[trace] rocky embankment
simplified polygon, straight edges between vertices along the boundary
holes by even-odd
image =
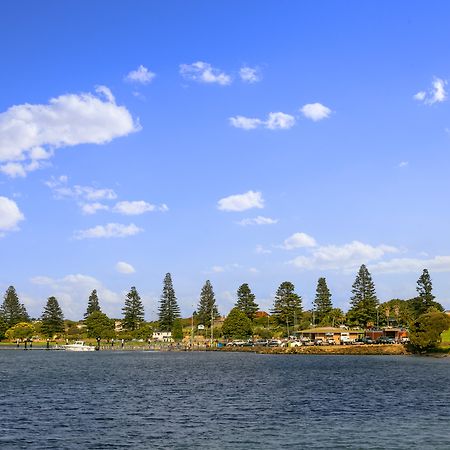
[[[329,355],[405,355],[409,353],[403,345],[399,344],[391,344],[389,345],[359,345],[315,346],[289,347],[225,347],[214,350],[229,352],[249,352],[267,354],[306,354]]]

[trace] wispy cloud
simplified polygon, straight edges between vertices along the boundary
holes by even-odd
[[[78,94],[67,94],[51,99],[48,104],[25,104],[13,106],[0,115],[0,162],[4,162],[0,169],[5,174],[13,177],[18,176],[24,176],[30,171],[35,170],[42,166],[42,161],[48,159],[52,156],[55,149],[83,144],[104,144],[118,137],[127,135],[140,129],[140,125],[134,121],[129,111],[123,106],[117,105],[111,92],[106,86],[98,86],[95,94],[88,93]]]
[[[313,121],[319,121],[328,118],[332,112],[332,110],[326,106],[320,103],[313,103],[311,104],[305,104],[300,110],[305,117]]]
[[[191,64],[181,64],[179,67],[180,73],[185,79],[201,83],[211,84],[228,85],[232,82],[231,76],[227,74],[219,69],[215,68],[210,64],[202,61],[198,61]]]
[[[407,161],[401,161],[398,165],[399,168],[403,168],[408,166],[409,164],[409,162]]]
[[[140,65],[137,69],[129,72],[125,77],[125,81],[132,83],[136,83],[146,85],[144,84],[149,84],[155,77],[157,75],[149,70],[149,69],[142,65]]]
[[[259,216],[252,218],[246,218],[236,223],[242,226],[261,225],[269,225],[278,223],[278,219],[273,219],[269,217]]]
[[[230,117],[229,120],[230,125],[236,128],[240,128],[246,130],[252,130],[261,127],[272,130],[276,130],[280,129],[284,130],[292,128],[295,124],[295,117],[291,115],[281,112],[270,112],[266,120],[262,120],[258,118],[251,118],[239,115],[234,117]]]
[[[242,81],[248,83],[252,84],[261,81],[262,78],[260,68],[256,67],[243,66],[239,71],[239,75]]]
[[[428,105],[431,105],[435,103],[439,103],[445,101],[447,98],[447,93],[444,87],[447,85],[447,81],[443,79],[435,77],[432,82],[432,87],[427,91],[420,91],[416,93],[413,97],[415,100],[420,101]]]
[[[384,245],[374,246],[357,241],[352,242],[341,246],[335,245],[320,246],[313,249],[310,255],[306,256],[299,256],[288,262],[298,268],[309,270],[317,269],[324,270],[346,270],[353,269],[364,263],[364,264],[381,259],[384,255],[399,252],[399,249],[392,246]]]
[[[266,248],[260,244],[257,244],[255,248],[255,253],[260,254],[271,254],[272,252],[271,250]]]
[[[220,210],[229,212],[232,211],[243,211],[254,208],[258,208],[260,209],[264,207],[264,200],[261,192],[256,192],[251,190],[243,194],[239,194],[233,195],[223,198],[218,201],[217,208]]]
[[[132,224],[127,225],[115,223],[109,223],[105,225],[99,225],[92,228],[77,231],[75,234],[75,238],[80,240],[84,239],[99,238],[121,238],[136,235],[144,230],[132,223]]]
[[[434,272],[450,272],[450,256],[436,256],[432,258],[423,259],[415,258],[395,258],[388,261],[381,261],[375,264],[370,265],[370,269],[375,272],[382,273],[401,273],[412,272],[419,273],[425,268],[426,268]]]
[[[117,203],[113,208],[113,212],[119,213],[125,215],[140,215],[149,212],[157,211],[164,212],[168,211],[168,207],[164,204],[160,205],[154,205],[147,202],[140,200],[142,201],[122,201]]]

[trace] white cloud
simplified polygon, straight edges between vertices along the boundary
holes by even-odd
[[[249,130],[254,129],[264,124],[265,123],[261,120],[257,118],[250,118],[242,116],[234,116],[236,117],[231,117],[230,116],[229,121],[232,126],[236,128],[240,128],[245,130]]]
[[[285,240],[282,246],[285,249],[289,250],[297,248],[311,247],[315,247],[317,244],[314,238],[305,233],[301,232],[297,232]]]
[[[113,209],[114,212],[126,215],[138,215],[142,214],[146,212],[157,211],[165,212],[168,211],[167,205],[163,204],[159,206],[148,203],[144,201],[121,201],[116,204]]]
[[[408,258],[395,258],[388,261],[382,261],[370,266],[370,269],[375,272],[382,273],[392,273],[413,272],[420,273],[425,268],[426,268],[434,272],[450,272],[450,256],[435,256],[435,257],[426,259]]]
[[[236,263],[231,264],[222,265],[215,265],[213,266],[208,270],[203,273],[210,274],[215,274],[227,272],[242,268],[242,266]]]
[[[140,228],[133,224],[126,225],[115,223],[109,223],[105,225],[100,225],[84,230],[80,230],[75,233],[75,239],[101,238],[119,238],[136,235],[144,230]]]
[[[246,66],[244,66],[240,69],[239,74],[241,80],[247,83],[255,83],[261,81],[262,77],[259,68],[255,67],[254,68]]]
[[[250,273],[255,274],[259,273],[259,270],[257,268],[251,267],[249,270]]]
[[[91,93],[73,94],[65,94],[50,100],[48,104],[25,104],[12,106],[0,115],[0,162],[4,162],[0,170],[4,173],[11,176],[25,176],[27,172],[39,168],[42,164],[42,160],[50,159],[55,149],[83,144],[104,144],[115,138],[127,135],[140,129],[139,124],[135,123],[129,111],[123,106],[118,106],[110,90],[106,86],[101,86],[96,89],[96,95]],[[22,166],[22,171],[18,166]]]
[[[66,318],[70,318],[76,320],[82,318],[87,306],[88,299],[93,289],[97,290],[102,311],[112,317],[120,317],[119,308],[123,301],[123,296],[112,291],[107,288],[98,280],[92,276],[81,274],[70,274],[59,279],[55,279],[45,276],[38,276],[34,277],[30,280],[36,287],[46,293],[42,296],[54,295],[58,300]]]
[[[432,86],[428,92],[424,91],[420,91],[416,93],[413,97],[415,100],[420,101],[428,105],[431,105],[435,103],[439,103],[445,101],[447,98],[447,93],[444,87],[447,85],[447,81],[440,78],[434,77],[432,82]]]
[[[0,196],[0,237],[2,237],[6,231],[11,231],[16,230],[20,221],[24,220],[24,216],[17,205],[16,202],[6,197]]]
[[[264,201],[262,197],[262,193],[253,191],[251,190],[243,194],[232,195],[224,198],[220,199],[217,206],[219,210],[226,211],[243,211],[254,208],[260,208],[260,209],[264,207]]]
[[[262,245],[258,244],[255,248],[255,253],[260,254],[271,254],[272,252],[272,251],[263,247]]]
[[[135,273],[135,269],[134,268],[131,264],[121,261],[120,261],[116,264],[116,268],[117,272],[124,274],[128,274]]]
[[[332,112],[331,109],[320,103],[314,103],[310,104],[305,104],[300,110],[306,118],[315,121],[319,121],[328,118]]]
[[[271,112],[265,124],[266,128],[273,130],[276,129],[289,129],[295,125],[295,118],[291,115],[280,112]]]
[[[225,267],[221,266],[216,266],[218,265],[211,267],[211,271],[214,273],[221,273],[226,271]]]
[[[216,68],[212,67],[211,64],[202,61],[198,61],[191,64],[180,64],[180,74],[186,79],[202,83],[216,83],[222,85],[227,85],[231,84],[232,80],[230,76]]]
[[[156,74],[150,71],[149,70],[149,69],[142,65],[141,65],[135,70],[131,71],[126,75],[125,80],[125,81],[133,83],[148,84],[153,80],[156,75]]]
[[[394,247],[385,245],[380,245],[375,247],[358,241],[353,242],[339,246],[335,245],[321,246],[314,249],[309,256],[299,256],[288,263],[302,269],[341,270],[346,270],[353,269],[363,264],[367,264],[368,262],[381,259],[385,255],[391,253],[396,253],[400,250]]]
[[[401,161],[398,165],[399,168],[403,168],[409,165],[409,162],[407,161]]]
[[[97,213],[97,211],[104,210],[109,210],[109,208],[107,205],[97,202],[93,202],[95,203],[89,203],[81,204],[80,206],[83,214],[88,215],[92,215]]]
[[[237,222],[238,224],[243,226],[254,225],[267,225],[274,224],[278,223],[278,219],[273,219],[269,217],[259,216],[258,216],[254,218],[247,218]]]
[[[280,112],[271,112],[265,121],[258,118],[251,118],[239,115],[234,117],[230,117],[229,120],[230,125],[234,127],[239,128],[246,130],[250,130],[255,129],[261,127],[272,130],[281,129],[287,129],[292,128],[295,124],[295,118],[291,115]]]

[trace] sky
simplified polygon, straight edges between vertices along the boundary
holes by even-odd
[[[449,18],[450,4],[444,1],[195,1],[6,1],[0,3],[0,248],[0,292],[13,284],[32,317],[39,317],[48,296],[56,295],[68,320],[82,318],[90,291],[97,288],[102,309],[112,317],[120,317],[126,293],[135,285],[143,300],[147,321],[156,319],[164,275],[170,271],[183,316],[189,316],[197,305],[201,287],[208,278],[212,282],[221,314],[232,309],[240,283],[249,283],[262,310],[270,310],[277,287],[284,281],[293,282],[306,310],[312,307],[318,277],[326,277],[335,306],[348,310],[353,280],[361,263],[368,265],[380,300],[415,297],[416,282],[425,267],[430,271],[437,300],[450,309],[450,185]]]

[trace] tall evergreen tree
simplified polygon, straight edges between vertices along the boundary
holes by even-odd
[[[21,322],[29,322],[30,318],[28,314],[24,305],[20,303],[15,289],[13,286],[9,286],[4,296],[4,300],[0,308],[0,316],[9,328]]]
[[[101,312],[101,307],[100,309],[99,301],[96,288],[94,289],[90,295],[88,301],[87,309],[84,315],[84,319],[90,316],[93,312]]]
[[[235,307],[244,312],[249,319],[254,320],[255,314],[259,309],[258,305],[255,301],[255,296],[252,292],[248,284],[244,283],[238,288],[237,295],[237,301]]]
[[[209,280],[207,280],[201,290],[199,302],[197,310],[197,320],[199,324],[203,324],[207,327],[211,327],[211,317],[218,318],[219,316],[214,293],[213,288]]]
[[[375,286],[368,270],[363,263],[360,268],[352,287],[352,296],[350,302],[352,306],[347,315],[348,319],[356,324],[366,326],[370,323],[376,323],[377,313],[377,306],[380,304],[376,295]]]
[[[180,311],[175,293],[173,286],[171,275],[169,272],[165,276],[163,284],[163,290],[160,301],[159,312],[159,326],[162,331],[171,331],[173,327],[175,320],[180,317]]]
[[[122,322],[122,327],[130,331],[133,331],[139,328],[140,324],[144,321],[144,307],[141,300],[139,295],[134,285],[130,290],[126,297],[125,302],[124,308],[122,310],[124,316]]]
[[[333,308],[331,298],[331,294],[326,282],[325,278],[321,277],[318,280],[315,299],[313,303],[316,317],[319,324],[328,324],[332,321],[330,314]]]
[[[441,304],[435,301],[435,297],[432,292],[432,283],[431,278],[427,269],[424,269],[422,274],[417,281],[417,285],[416,289],[418,293],[418,297],[413,299],[412,304],[416,318],[417,317],[422,314],[428,313],[431,309],[435,309],[439,311],[445,311]]]
[[[300,296],[296,294],[294,285],[290,282],[282,282],[276,292],[272,313],[276,320],[281,325],[294,325],[301,319],[302,313],[302,300]]]
[[[42,325],[41,330],[44,335],[48,337],[52,337],[56,334],[64,332],[64,318],[63,313],[56,298],[52,296],[48,298],[48,299],[41,318]]]

